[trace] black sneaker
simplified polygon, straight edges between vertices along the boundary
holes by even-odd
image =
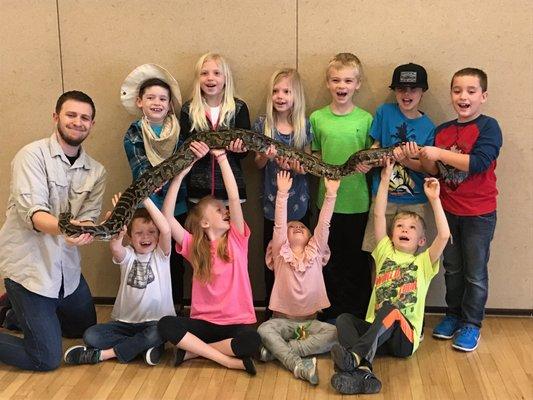
[[[162,356],[164,352],[164,344],[162,344],[162,345],[154,347],[149,348],[145,353],[145,362],[149,365],[153,366],[158,365]]]
[[[186,351],[177,347],[175,347],[174,356],[174,361],[173,363],[174,367],[177,367],[183,363],[186,352]]]
[[[76,345],[78,346],[73,346],[67,349],[64,355],[64,360],[66,364],[78,365],[81,364],[95,364],[100,362],[100,356],[101,350],[80,345]]]
[[[352,371],[357,368],[357,364],[354,355],[339,344],[335,343],[331,349],[331,356],[333,360],[335,365],[339,371],[344,372],[348,372]]]
[[[366,370],[366,369],[357,368],[351,372],[347,372],[337,373],[332,376],[331,381],[332,387],[342,394],[367,394],[378,393],[381,389],[382,384],[379,380],[373,373]]]
[[[245,370],[249,375],[254,376],[256,375],[256,368],[254,363],[251,357],[243,357],[242,360]]]

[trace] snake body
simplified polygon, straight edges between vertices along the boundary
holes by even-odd
[[[391,156],[394,147],[362,150],[355,153],[342,165],[333,165],[325,163],[316,157],[295,149],[266,136],[249,130],[239,129],[198,132],[187,139],[173,155],[160,164],[146,171],[124,191],[109,217],[104,223],[94,226],[84,226],[74,225],[69,221],[73,218],[70,212],[64,212],[59,215],[59,228],[64,235],[76,237],[84,233],[89,233],[99,240],[109,240],[119,233],[123,226],[128,224],[131,220],[138,204],[166,182],[170,180],[191,164],[195,157],[188,145],[193,141],[203,141],[211,148],[226,148],[233,140],[242,139],[246,149],[264,153],[272,145],[276,146],[277,155],[299,161],[306,171],[316,176],[332,179],[339,179],[344,176],[357,173],[355,166],[360,163],[375,165],[379,163],[383,157]]]

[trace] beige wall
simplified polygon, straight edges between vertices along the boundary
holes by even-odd
[[[341,2],[307,1],[242,1],[238,2],[202,1],[130,1],[20,0],[0,0],[0,33],[2,38],[0,70],[0,125],[2,129],[0,142],[0,204],[6,204],[9,188],[9,162],[22,145],[48,135],[52,130],[51,115],[55,101],[62,90],[80,89],[92,95],[98,110],[97,123],[85,146],[89,153],[102,162],[110,173],[106,200],[116,191],[128,187],[131,177],[122,146],[122,137],[131,120],[119,102],[119,89],[123,79],[135,66],[149,62],[159,63],[171,71],[180,83],[184,99],[189,97],[194,62],[205,51],[216,51],[225,55],[232,65],[238,93],[248,104],[253,118],[264,109],[267,81],[273,70],[282,66],[298,66],[305,82],[310,111],[326,103],[328,98],[324,85],[324,68],[330,56],[341,51],[355,52],[363,61],[366,77],[356,102],[372,113],[378,104],[391,99],[387,88],[392,70],[398,64],[412,61],[427,66],[430,89],[424,96],[422,107],[437,124],[454,117],[448,95],[449,78],[454,71],[467,65],[484,68],[489,76],[489,99],[484,111],[498,119],[504,133],[504,144],[497,169],[500,189],[498,224],[490,262],[491,284],[488,308],[533,309],[533,280],[531,240],[532,156],[533,107],[532,40],[531,35],[533,8],[529,1],[476,1],[467,3],[456,1],[349,1]],[[250,159],[245,162],[250,201],[244,206],[247,219],[254,231],[250,245],[250,266],[255,299],[263,299],[261,235],[261,216],[258,197],[260,178]],[[107,243],[97,243],[83,250],[83,269],[95,296],[114,297],[118,282],[118,271],[111,263]],[[434,283],[428,305],[443,305],[443,282],[440,276]]]

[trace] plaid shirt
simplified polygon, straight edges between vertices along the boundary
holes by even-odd
[[[148,169],[152,167],[147,157],[144,145],[142,133],[139,119],[131,124],[124,138],[124,147],[132,173],[133,181],[137,179]],[[180,215],[187,212],[187,194],[185,185],[182,183],[179,190],[175,208],[174,215]],[[170,183],[166,183],[159,192],[153,193],[150,197],[156,206],[161,209]],[[181,135],[175,148],[178,148],[183,142]]]

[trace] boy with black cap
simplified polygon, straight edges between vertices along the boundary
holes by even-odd
[[[396,163],[390,178],[386,215],[387,227],[391,224],[393,218],[399,211],[406,211],[415,212],[422,217],[427,213],[427,199],[423,191],[424,179],[422,167],[418,158],[418,145],[433,145],[433,131],[435,126],[428,116],[418,109],[423,93],[428,90],[427,73],[423,66],[411,63],[399,66],[394,70],[390,87],[395,93],[396,103],[385,103],[378,108],[370,130],[370,135],[374,140],[372,148],[397,146],[394,153]],[[377,245],[374,233],[373,218],[369,218],[362,246],[363,251],[372,252]],[[374,211],[374,202],[380,180],[380,172],[376,170],[373,176],[372,189],[373,201],[368,215],[372,216]],[[420,251],[425,250],[423,246]]]

